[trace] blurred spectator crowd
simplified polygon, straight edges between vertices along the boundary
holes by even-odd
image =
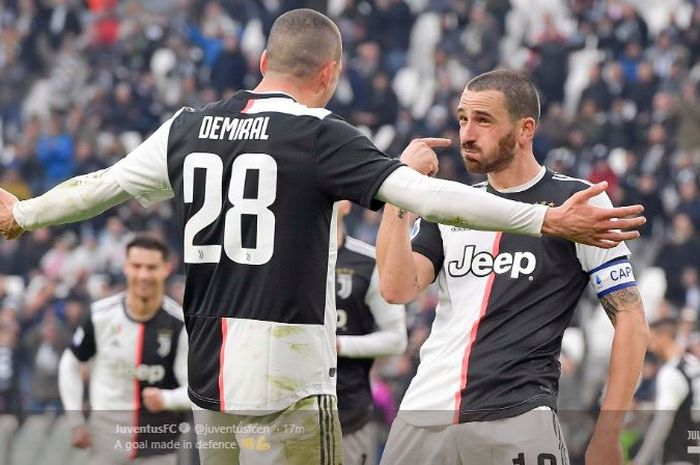
[[[534,151],[541,162],[564,174],[608,183],[613,203],[643,203],[648,221],[639,240],[631,245],[649,316],[675,314],[688,322],[687,341],[698,341],[696,320],[700,306],[700,196],[698,189],[700,153],[700,1],[681,0],[265,0],[0,0],[0,186],[23,198],[36,195],[73,176],[104,168],[123,157],[177,109],[228,97],[238,89],[253,87],[259,79],[258,58],[272,23],[279,14],[291,8],[310,7],[327,13],[338,23],[344,39],[344,75],[329,108],[361,128],[386,152],[396,156],[413,137],[450,136],[456,144],[440,153],[442,177],[469,183],[481,180],[466,173],[460,158],[455,110],[459,96],[470,76],[502,66],[519,70],[537,83],[543,107]],[[92,300],[115,292],[123,285],[120,272],[124,244],[130,232],[149,230],[161,235],[179,252],[179,231],[168,203],[146,209],[131,201],[87,223],[27,233],[19,242],[0,242],[0,412],[24,413],[60,409],[56,379],[58,359]],[[611,327],[589,295],[565,339],[562,357],[562,401],[564,408],[583,409],[593,405],[605,372]],[[409,308],[410,346],[407,355],[378,363],[375,384],[386,405],[397,404],[416,366],[418,350],[429,329],[436,303],[434,293],[426,293]],[[350,234],[373,244],[380,217],[356,208],[347,223]],[[171,294],[181,296],[182,277],[173,276]]]

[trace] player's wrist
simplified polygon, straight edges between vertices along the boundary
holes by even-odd
[[[560,231],[559,227],[561,223],[562,215],[561,207],[546,207],[544,218],[542,223],[541,232],[542,235],[557,235]]]

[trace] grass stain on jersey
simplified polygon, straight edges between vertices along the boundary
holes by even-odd
[[[277,326],[272,329],[272,336],[277,338],[281,338],[290,336],[304,332],[303,328],[292,326]]]
[[[469,222],[463,218],[459,217],[442,217],[429,215],[424,218],[432,223],[463,227],[470,227]]]
[[[290,343],[289,346],[290,350],[291,350],[300,354],[305,355],[309,355],[313,353],[312,349],[310,344],[304,343]]]
[[[287,391],[296,391],[299,387],[299,381],[295,379],[287,377],[280,377],[268,375],[268,381],[270,385],[280,390]]]

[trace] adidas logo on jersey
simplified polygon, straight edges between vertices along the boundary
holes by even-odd
[[[453,277],[462,277],[471,273],[477,277],[484,277],[492,273],[501,274],[509,273],[511,278],[516,279],[523,275],[528,276],[535,270],[536,264],[536,257],[530,252],[518,252],[512,253],[506,252],[500,253],[494,257],[492,254],[484,251],[475,253],[476,249],[474,245],[465,246],[463,254],[460,260],[453,260],[448,263],[447,270],[448,274]]]

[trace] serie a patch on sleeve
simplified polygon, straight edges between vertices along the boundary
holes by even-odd
[[[599,299],[615,291],[629,287],[636,286],[636,283],[631,264],[627,258],[619,258],[599,266],[589,272],[590,280]]]

